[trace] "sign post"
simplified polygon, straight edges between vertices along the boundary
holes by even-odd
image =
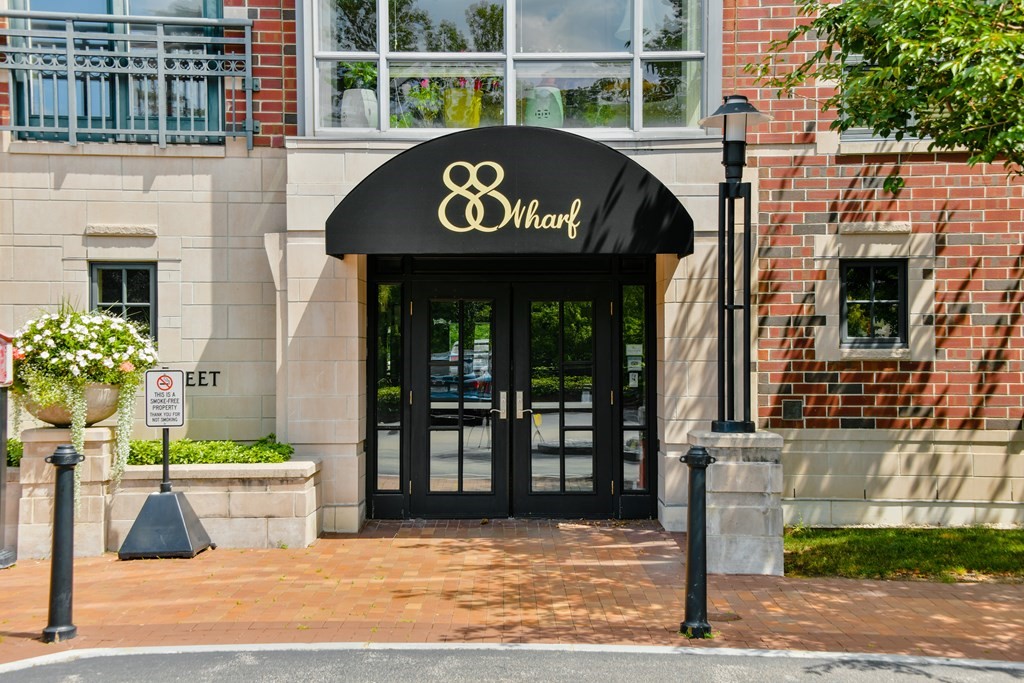
[[[169,370],[146,371],[145,384],[146,426],[151,427],[162,427],[163,463],[163,479],[160,490],[163,493],[171,492],[171,484],[169,476],[169,427],[184,427],[184,397],[185,377],[183,371]]]
[[[6,521],[5,517],[7,489],[7,477],[8,401],[8,389],[13,383],[13,350],[12,337],[0,330],[0,569],[13,565],[16,559],[16,551],[12,548],[7,548],[5,544],[5,537]]]
[[[182,492],[172,492],[169,471],[170,427],[183,427],[185,420],[185,372],[180,370],[159,369],[147,371],[145,375],[146,426],[162,428],[163,462],[163,479],[158,493],[150,494],[118,553],[120,560],[146,558],[193,557],[208,547],[215,548],[199,519]]]

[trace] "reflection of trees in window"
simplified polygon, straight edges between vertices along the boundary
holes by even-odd
[[[504,47],[504,8],[502,4],[494,3],[485,0],[470,5],[466,12],[467,23],[473,39],[475,51],[484,52],[502,52]]]
[[[626,78],[599,78],[588,84],[575,87],[568,87],[561,89],[565,110],[566,126],[603,127],[629,125],[630,80]]]
[[[651,79],[644,78],[643,89],[645,102],[657,102],[673,99],[681,89],[682,77],[682,64],[678,62],[652,62],[644,65],[646,70],[650,73]]]
[[[645,405],[646,373],[643,363],[646,350],[645,327],[645,288],[641,285],[627,285],[622,288],[622,348],[625,361],[622,368],[622,382],[623,404],[627,412],[631,412],[632,421],[638,420],[637,410]],[[640,358],[641,364],[640,368],[629,368],[630,348],[639,346],[641,350]],[[629,379],[629,372],[638,372],[636,386],[631,386]]]
[[[853,343],[878,342],[897,343],[905,341],[904,303],[905,291],[905,266],[902,262],[880,261],[876,262],[846,262],[841,264],[842,278],[844,342]]]
[[[445,19],[435,24],[428,11],[421,8],[416,0],[391,0],[391,48],[396,51],[457,52],[473,51],[478,52],[502,52],[504,43],[504,5],[484,0],[470,5],[465,11],[466,26],[469,32],[469,38],[453,21]]]
[[[417,0],[389,0],[391,49],[395,51],[424,51],[426,44],[426,38],[432,31],[433,26],[428,12],[418,7]]]
[[[335,44],[332,49],[370,52],[377,51],[377,23],[376,2],[372,0],[333,0],[333,9],[332,13]],[[324,11],[325,20],[328,12]]]
[[[684,12],[684,5],[688,0],[661,0],[662,4],[666,5],[669,9],[668,13],[662,18],[661,26],[652,29],[647,26],[644,27],[644,42],[646,50],[657,51],[676,51],[685,49],[683,39],[689,27],[689,19]]]
[[[531,309],[531,396],[533,401],[557,401],[563,390],[578,401],[582,391],[592,387],[593,335],[593,303],[588,301],[565,301],[560,306],[559,302],[534,302]]]
[[[442,20],[436,29],[429,29],[426,37],[427,43],[427,50],[431,52],[464,52],[469,50],[469,46],[465,37],[455,24],[448,20]]]

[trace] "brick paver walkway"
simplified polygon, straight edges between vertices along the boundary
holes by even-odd
[[[323,538],[309,549],[212,550],[190,559],[119,562],[114,554],[75,562],[74,622],[80,635],[67,643],[45,645],[38,639],[47,622],[49,562],[28,560],[0,573],[0,663],[67,649],[135,646],[293,642],[484,642],[591,643],[872,652],[1024,661],[1024,585],[899,582],[710,576],[709,608],[715,639],[689,642],[676,633],[684,614],[684,536],[666,533],[657,523],[510,521],[489,522],[372,522],[360,535]]]

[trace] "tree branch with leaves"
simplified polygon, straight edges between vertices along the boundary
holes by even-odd
[[[836,88],[819,103],[823,111],[834,110],[837,116],[830,126],[839,131],[865,127],[878,137],[927,139],[930,150],[967,152],[969,164],[1002,162],[1010,173],[1024,176],[1024,109],[1021,105],[1024,86],[1024,2],[1020,0],[846,0],[838,4],[818,0],[796,0],[803,21],[783,39],[772,42],[764,59],[746,69],[757,76],[759,85],[777,89],[779,97],[790,97],[811,82],[834,84]],[[792,51],[806,41],[815,41],[817,50],[793,58]],[[886,180],[885,188],[896,193],[904,185],[896,172]]]

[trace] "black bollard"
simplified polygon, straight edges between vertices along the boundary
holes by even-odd
[[[680,625],[680,631],[688,638],[705,638],[711,634],[711,628],[707,616],[706,501],[706,468],[715,461],[703,446],[693,446],[680,460],[689,466],[689,478],[687,542],[685,619]]]
[[[72,445],[61,445],[45,461],[56,466],[56,473],[51,574],[48,624],[42,634],[43,641],[49,643],[73,639],[77,634],[77,627],[72,624],[74,529],[74,467],[84,460],[84,456],[77,453]]]

